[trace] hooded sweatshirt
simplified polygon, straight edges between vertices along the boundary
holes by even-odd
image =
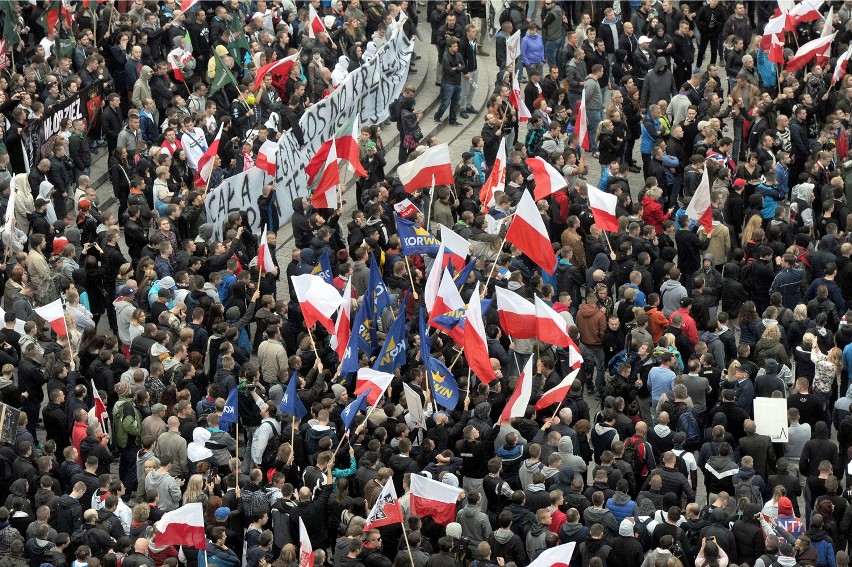
[[[602,525],[608,530],[609,536],[613,536],[618,534],[618,523],[612,511],[606,508],[600,508],[590,507],[585,510],[583,514],[585,524],[591,525],[598,523]]]
[[[181,491],[176,479],[167,472],[161,473],[157,470],[149,472],[145,482],[146,490],[154,489],[158,492],[159,500],[159,509],[164,511],[170,511],[176,509],[180,506]]]
[[[492,533],[492,529],[487,515],[481,509],[478,505],[475,506],[468,504],[457,514],[457,522],[462,526],[462,535],[470,540],[472,546],[476,546],[481,542],[487,540]]]
[[[660,294],[663,310],[663,314],[668,318],[676,311],[680,308],[681,299],[688,296],[686,289],[679,281],[670,279],[664,281],[660,288]]]

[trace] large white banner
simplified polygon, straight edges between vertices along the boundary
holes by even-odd
[[[788,439],[787,400],[783,398],[768,398],[758,397],[754,399],[754,412],[756,428],[756,433],[769,436],[773,443],[787,443]]]
[[[222,227],[230,212],[247,211],[249,224],[253,231],[260,235],[260,214],[257,201],[262,192],[262,188],[265,183],[270,183],[271,179],[265,171],[254,167],[247,171],[226,179],[217,187],[209,191],[205,202],[207,219],[214,227],[214,238],[219,241],[223,241]]]

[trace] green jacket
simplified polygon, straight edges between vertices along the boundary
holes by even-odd
[[[132,398],[128,396],[126,397],[121,397],[114,407],[112,416],[114,425],[116,446],[122,449],[129,447],[135,447],[139,446],[139,437],[141,430],[142,417],[140,411],[136,408]]]

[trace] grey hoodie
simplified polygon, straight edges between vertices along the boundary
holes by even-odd
[[[605,527],[608,531],[610,535],[618,535],[618,527],[614,516],[611,511],[605,508],[601,508],[589,507],[583,512],[584,522],[587,525],[598,523]]]
[[[159,500],[158,509],[165,511],[169,511],[177,509],[180,505],[181,491],[176,479],[167,472],[163,474],[154,469],[146,478],[145,485],[147,491],[153,489],[158,492]]]
[[[501,529],[496,530],[493,534],[495,539],[499,544],[503,545],[509,542],[514,535],[514,532],[510,529]]]
[[[481,509],[478,505],[474,506],[467,504],[457,515],[456,521],[462,526],[462,535],[470,540],[472,546],[476,546],[481,542],[487,540],[492,533],[492,529],[487,515]]]
[[[576,475],[579,475],[584,477],[587,470],[587,464],[584,459],[573,452],[573,442],[571,438],[567,436],[563,436],[559,442],[558,449],[558,453],[562,459],[563,466],[570,466]]]
[[[688,296],[686,289],[679,281],[670,279],[663,282],[660,288],[660,293],[664,314],[668,319],[673,312],[679,310],[681,299]]]
[[[525,487],[532,483],[532,477],[534,473],[540,471],[544,468],[544,464],[540,461],[533,461],[529,459],[523,461],[519,470],[520,487]]]

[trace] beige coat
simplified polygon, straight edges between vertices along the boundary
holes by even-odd
[[[31,189],[28,181],[27,174],[16,174],[12,180],[12,189],[15,193],[15,203],[14,210],[17,228],[27,234],[29,233],[30,224],[26,214],[34,212],[34,201]]]
[[[288,369],[288,359],[286,351],[284,347],[280,341],[267,339],[260,343],[258,350],[258,358],[263,379],[268,383],[278,383],[278,372]]]
[[[717,266],[724,264],[728,256],[731,249],[730,229],[725,225],[721,223],[714,226],[709,236],[710,242],[706,251],[707,253],[711,253],[715,256]],[[699,228],[699,235],[703,241],[708,238],[703,228]]]

